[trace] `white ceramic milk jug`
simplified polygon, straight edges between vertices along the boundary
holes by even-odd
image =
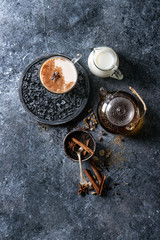
[[[92,52],[90,54],[88,60],[88,66],[91,72],[95,75],[99,77],[104,78],[110,77],[115,78],[119,80],[123,79],[123,75],[118,68],[119,66],[119,59],[117,55],[114,50],[108,47],[97,47],[99,48],[94,48]]]

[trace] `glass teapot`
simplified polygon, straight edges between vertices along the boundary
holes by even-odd
[[[135,132],[136,129],[138,129],[138,125],[142,125],[140,123],[144,116],[147,110],[146,105],[143,100],[137,92],[131,87],[128,88],[131,90],[132,94],[121,90],[113,92],[109,92],[102,87],[100,90],[99,94],[100,96],[100,100],[97,111],[99,121],[103,128],[108,131],[112,133],[124,135],[127,135],[131,133]]]

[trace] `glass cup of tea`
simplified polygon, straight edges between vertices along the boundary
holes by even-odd
[[[88,60],[88,66],[91,72],[95,75],[99,77],[104,78],[111,77],[116,79],[121,80],[123,79],[123,75],[119,69],[118,70],[119,64],[119,60],[118,56],[114,50],[108,47],[97,47],[99,48],[94,48],[92,52],[90,54]]]
[[[56,55],[49,58],[42,63],[40,70],[40,80],[43,86],[49,91],[56,94],[61,94],[69,92],[76,84],[78,79],[78,73],[75,65],[79,60],[82,56],[82,54],[78,53],[76,57],[71,60],[65,56],[61,55]]]

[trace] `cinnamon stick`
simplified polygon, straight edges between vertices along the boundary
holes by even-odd
[[[72,138],[73,143],[74,142],[85,150],[90,154],[93,155],[94,153],[91,149],[81,142],[75,138]]]
[[[94,181],[93,177],[92,177],[87,169],[84,170],[84,171],[86,174],[89,180],[92,184],[94,188],[97,193],[98,195],[99,193],[99,188],[95,181]]]
[[[102,179],[102,178],[97,168],[96,167],[95,163],[92,161],[90,164],[92,169],[93,169],[94,172],[98,180],[99,184],[101,183]]]
[[[91,139],[87,139],[85,143],[86,146],[88,147],[90,140]],[[86,154],[86,151],[85,149],[82,153],[85,157]]]
[[[104,184],[106,177],[104,174],[102,177],[101,185],[100,183],[99,191],[98,195],[101,196],[104,186]]]

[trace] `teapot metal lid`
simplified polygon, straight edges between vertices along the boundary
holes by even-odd
[[[130,123],[133,119],[135,112],[135,108],[133,104],[130,100],[125,97],[121,96],[120,96],[113,98],[107,105],[106,110],[106,114],[109,121],[113,124],[117,126],[124,126]]]

